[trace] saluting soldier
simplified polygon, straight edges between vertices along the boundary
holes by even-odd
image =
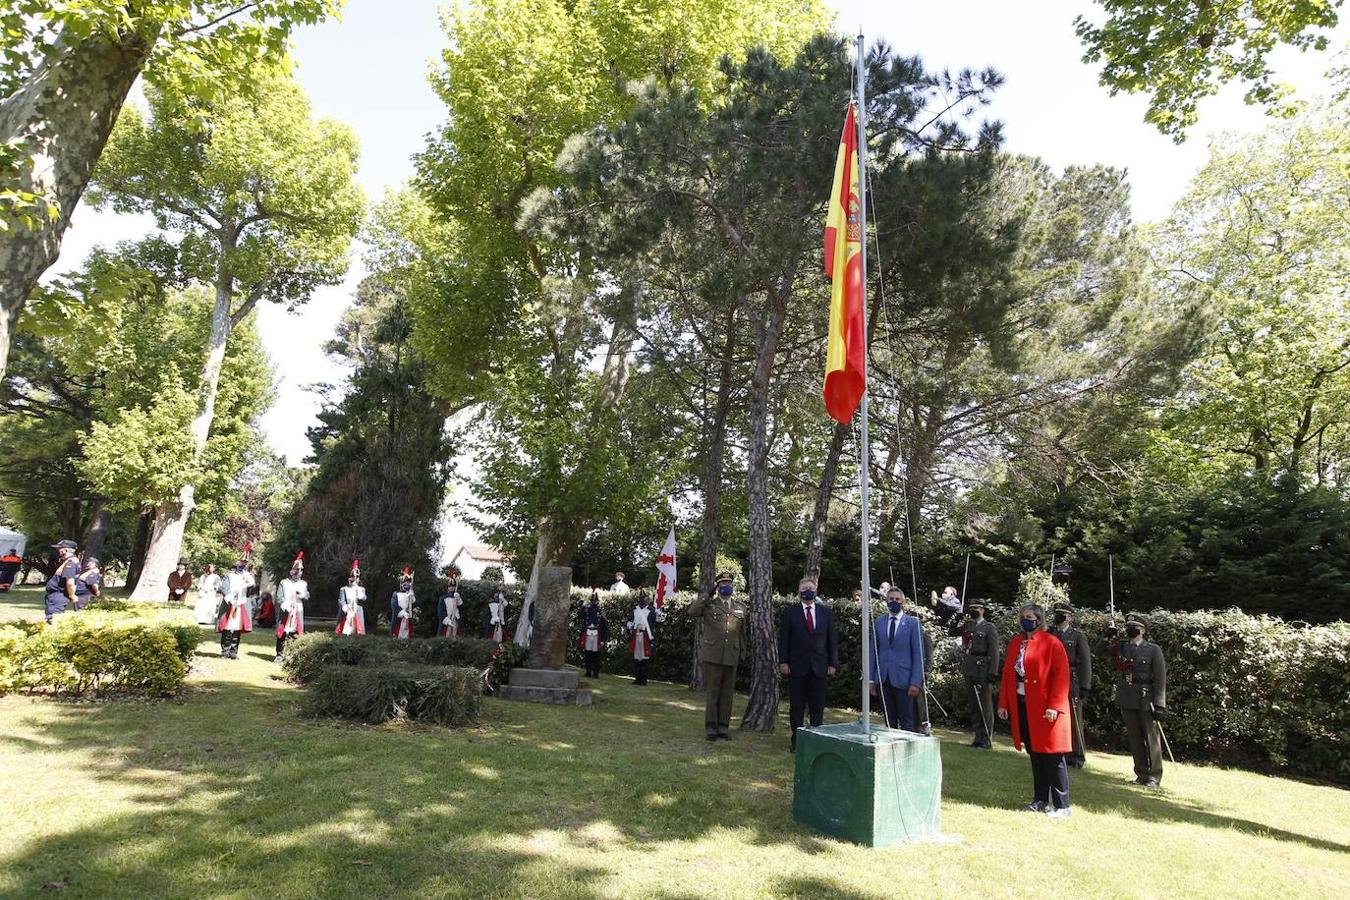
[[[1163,769],[1163,761],[1159,720],[1167,715],[1166,700],[1166,664],[1161,648],[1146,639],[1147,625],[1141,616],[1135,614],[1128,617],[1125,623],[1126,638],[1122,642],[1114,625],[1109,627],[1104,638],[1099,644],[1099,651],[1111,657],[1117,670],[1116,702],[1122,714],[1134,762],[1135,784],[1155,788],[1159,786]]]
[[[1081,769],[1085,762],[1085,723],[1082,714],[1092,683],[1091,653],[1086,635],[1075,626],[1074,611],[1069,603],[1059,603],[1054,606],[1053,623],[1050,633],[1063,643],[1070,665],[1071,684],[1070,689],[1070,712],[1073,749],[1067,760],[1069,766]]]
[[[959,631],[962,644],[962,667],[967,693],[971,700],[971,720],[974,737],[971,747],[991,749],[991,733],[995,708],[993,704],[993,686],[999,677],[1001,644],[997,630],[986,618],[987,609],[982,601],[972,600],[966,604],[967,616]]]
[[[743,626],[747,616],[747,607],[733,596],[733,579],[729,573],[723,572],[716,575],[716,590],[711,596],[698,598],[689,607],[690,617],[703,620],[703,640],[700,657],[702,662],[705,685],[705,728],[707,741],[730,740],[729,725]]]

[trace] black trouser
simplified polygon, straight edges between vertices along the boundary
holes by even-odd
[[[1021,737],[1030,758],[1033,776],[1033,799],[1047,804],[1057,809],[1069,807],[1069,787],[1065,753],[1043,753],[1035,751],[1032,744],[1025,699],[1018,695],[1018,712]]]
[[[1125,724],[1134,764],[1134,771],[1138,780],[1151,779],[1160,783],[1163,771],[1163,761],[1160,730],[1158,724],[1149,709],[1122,709],[1121,713]]]
[[[913,698],[914,712],[914,718],[916,729],[922,731],[931,730],[927,685],[927,676],[926,676],[917,696]]]
[[[634,684],[639,685],[647,685],[647,675],[648,659],[633,659]]]
[[[914,724],[915,702],[908,694],[908,685],[901,687],[894,686],[883,679],[880,687],[880,691],[888,727],[914,731]]]
[[[241,632],[237,630],[221,632],[221,656],[227,658],[237,658],[241,639]]]
[[[276,654],[278,657],[282,655],[287,642],[296,637],[296,633],[286,633],[276,639]]]
[[[600,659],[601,653],[597,650],[583,650],[585,677],[598,678],[600,674]]]
[[[790,675],[788,681],[790,708],[789,718],[792,738],[795,742],[795,732],[802,726],[805,712],[809,709],[810,725],[815,726],[822,725],[826,699],[826,677],[809,675]]]
[[[736,665],[726,665],[704,661],[703,666],[705,686],[705,732],[710,735],[728,734],[736,674]]]
[[[970,720],[976,743],[987,747],[991,742],[990,728],[994,712],[992,686],[984,679],[980,679],[981,684],[967,675],[966,682],[970,712]]]

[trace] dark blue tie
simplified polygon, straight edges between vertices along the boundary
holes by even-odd
[[[893,616],[890,621],[889,642],[893,645],[896,631],[897,621]]]

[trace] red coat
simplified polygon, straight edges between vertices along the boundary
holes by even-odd
[[[1069,714],[1070,671],[1067,655],[1061,642],[1044,630],[1031,634],[1023,664],[1026,708],[1031,741],[1037,753],[1072,753],[1072,730]],[[1021,633],[1011,640],[1004,661],[998,707],[1007,711],[1015,748],[1021,751],[1023,742],[1017,708],[1017,679],[1015,667],[1022,644],[1027,638]],[[1043,715],[1048,708],[1056,709],[1060,714],[1054,723],[1047,722]]]

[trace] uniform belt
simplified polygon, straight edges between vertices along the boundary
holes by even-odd
[[[984,658],[988,656],[988,652],[980,653],[968,652],[966,655],[974,657]]]

